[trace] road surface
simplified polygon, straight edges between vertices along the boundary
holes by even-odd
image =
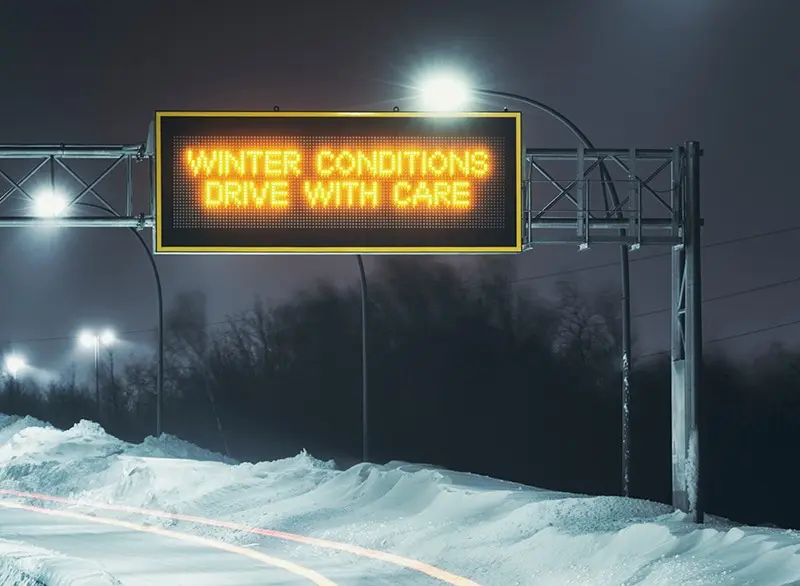
[[[136,521],[119,521],[99,512],[92,514],[83,509],[42,508],[19,501],[0,497],[0,540],[27,544],[72,558],[73,564],[62,564],[56,573],[82,570],[83,578],[59,575],[59,584],[120,584],[124,586],[253,586],[257,585],[306,586],[441,586],[444,582],[418,572],[345,552],[329,551],[315,547],[255,538],[246,548],[188,534],[188,528],[179,526],[170,529],[141,525]],[[92,568],[102,568],[110,576],[102,580],[96,572],[94,581],[85,577]]]

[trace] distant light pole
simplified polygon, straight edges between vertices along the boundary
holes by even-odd
[[[444,111],[457,111],[469,102],[471,95],[477,94],[513,100],[537,109],[553,118],[565,126],[580,142],[585,149],[594,149],[592,142],[572,121],[560,112],[542,102],[520,95],[496,90],[471,88],[464,78],[457,75],[441,73],[427,78],[420,88],[425,105],[433,110]],[[630,432],[631,415],[630,410],[631,388],[630,384],[631,362],[631,317],[630,294],[629,247],[623,244],[620,249],[621,283],[622,345],[620,365],[622,378],[622,491],[625,496],[630,496],[630,469],[631,465]],[[607,213],[616,210],[616,214],[621,220],[622,214],[618,193],[605,163],[600,159],[599,166]],[[625,229],[621,228],[620,233],[625,234]]]
[[[109,348],[115,343],[116,337],[112,330],[106,330],[100,333],[96,333],[89,331],[82,331],[78,339],[81,346],[92,349],[94,354],[95,392],[97,417],[98,423],[101,416],[100,374],[100,346]]]

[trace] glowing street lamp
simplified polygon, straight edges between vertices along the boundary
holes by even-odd
[[[472,91],[466,79],[454,73],[440,73],[425,78],[419,87],[421,101],[425,109],[436,111],[456,111],[462,109],[470,102]]]
[[[97,338],[92,333],[87,331],[84,331],[79,334],[78,338],[79,344],[85,348],[94,348]]]
[[[28,367],[26,360],[21,356],[16,354],[13,354],[5,356],[4,361],[5,372],[14,379],[16,379],[20,373]]]
[[[106,330],[101,333],[100,338],[100,343],[104,346],[109,347],[113,345],[116,341],[116,337],[113,331],[109,330]]]
[[[95,384],[96,406],[98,419],[99,419],[101,402],[100,395],[100,377],[99,373],[100,369],[100,347],[106,347],[110,349],[116,341],[116,336],[112,330],[107,329],[101,332],[95,332],[87,330],[82,331],[78,337],[79,344],[85,348],[93,350],[94,356]]]
[[[46,189],[39,192],[34,195],[34,212],[37,217],[57,217],[67,208],[68,204],[66,197],[61,192],[56,189]]]

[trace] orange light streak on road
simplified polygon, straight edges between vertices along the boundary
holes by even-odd
[[[417,560],[381,551],[370,549],[355,545],[311,537],[280,531],[247,526],[227,521],[221,521],[200,517],[120,505],[84,502],[42,494],[0,489],[0,495],[4,495],[56,503],[144,515],[149,515],[162,518],[236,530],[252,534],[266,536],[322,548],[350,553],[358,556],[388,563],[416,571],[452,586],[481,586],[469,579]]]
[[[221,550],[251,558],[266,564],[280,568],[306,579],[318,586],[338,586],[335,582],[308,568],[252,550],[234,545],[193,535],[160,528],[145,526],[125,521],[54,509],[49,509],[0,500],[0,507],[24,510],[36,513],[119,527],[135,531],[149,533],[158,535]]]

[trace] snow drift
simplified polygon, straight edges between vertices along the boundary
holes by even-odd
[[[0,416],[0,489],[42,493],[90,503],[108,503],[204,517],[338,541],[417,559],[474,580],[483,586],[542,585],[632,586],[637,585],[787,585],[800,582],[800,533],[767,528],[737,527],[715,519],[701,528],[663,504],[613,497],[590,497],[547,491],[477,476],[398,462],[383,466],[359,464],[343,472],[304,453],[285,460],[242,465],[167,435],[131,445],[107,435],[98,424],[83,421],[64,432],[34,419]],[[255,536],[228,528],[182,523],[180,530],[241,545],[253,543]],[[173,527],[178,521],[153,516],[147,523]],[[132,518],[131,513],[102,511],[105,516]],[[0,547],[0,557],[8,561],[7,550]]]

